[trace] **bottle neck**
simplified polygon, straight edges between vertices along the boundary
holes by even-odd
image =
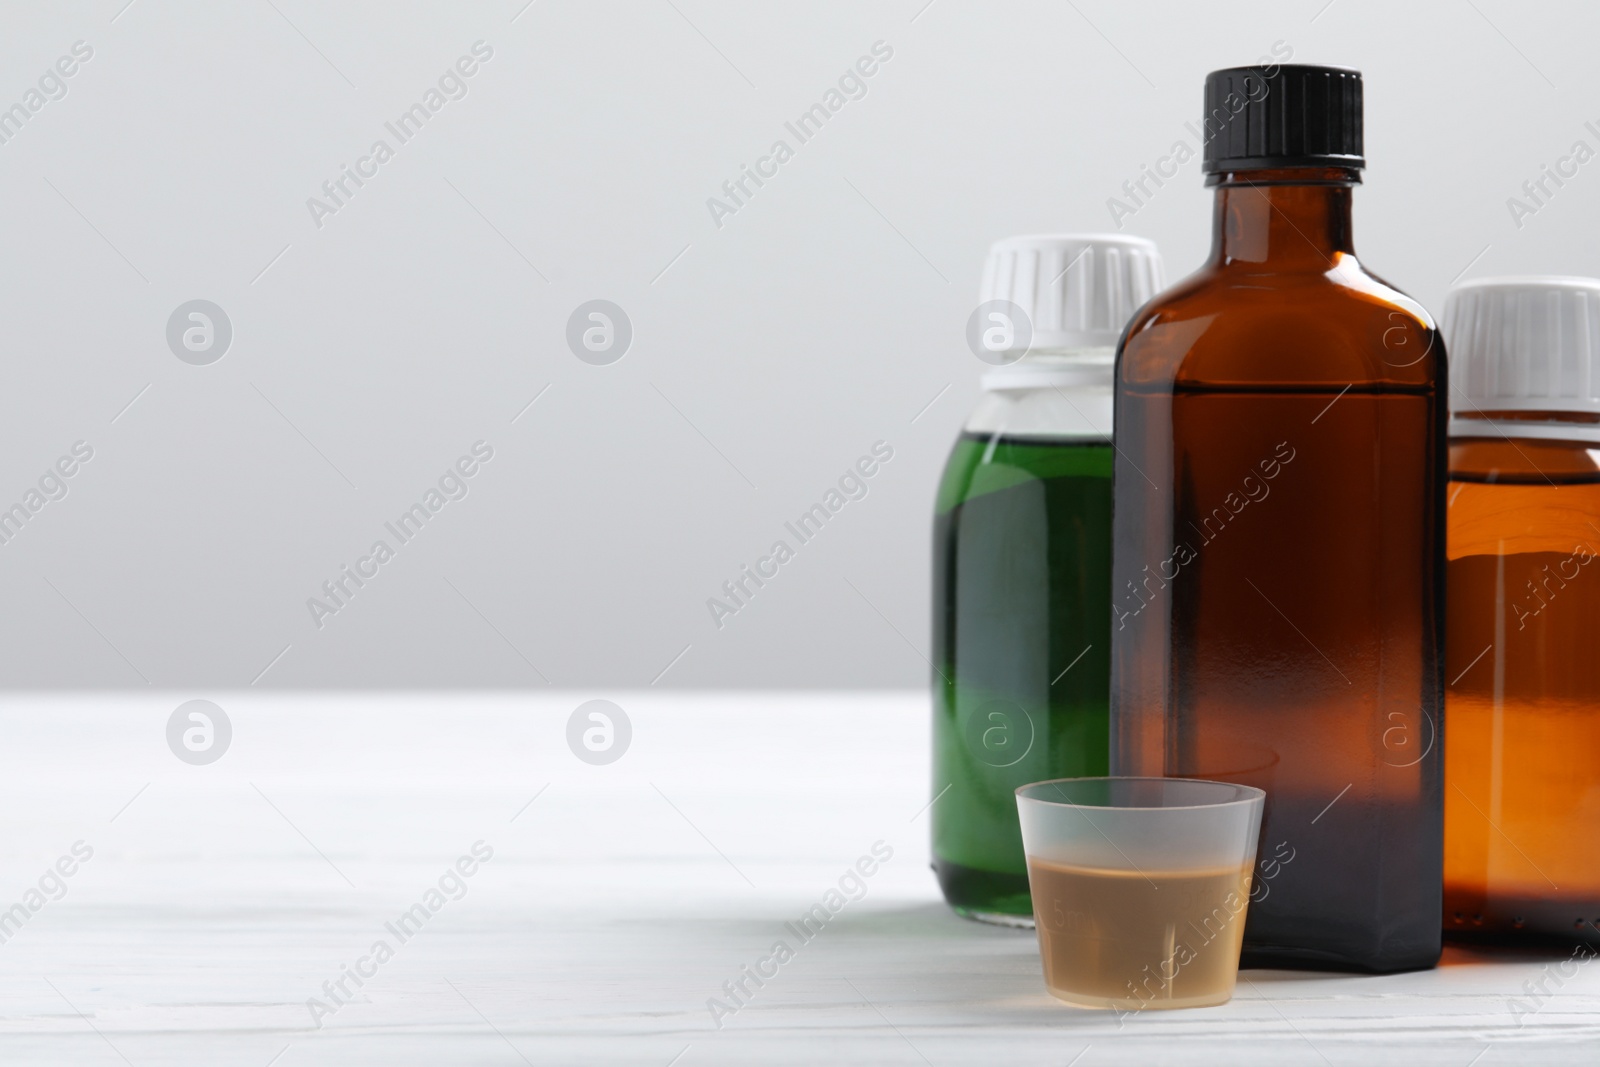
[[[983,376],[980,383],[987,391],[1003,391],[1089,387],[1110,387],[1113,379],[1115,346],[1085,346],[1081,347],[1058,347],[1030,349],[1022,358],[1012,363],[994,368]]]
[[[1358,170],[1340,167],[1299,168],[1227,172],[1212,176],[1216,187],[1211,265],[1221,268],[1237,265],[1252,269],[1326,271],[1342,256],[1354,256],[1351,228],[1351,190],[1360,181]]]

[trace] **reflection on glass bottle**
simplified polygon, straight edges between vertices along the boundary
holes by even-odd
[[[1282,841],[1292,853],[1247,915],[1244,964],[1318,966],[1387,971],[1433,966],[1440,953],[1441,787],[1440,745],[1445,375],[1443,344],[1422,307],[1366,271],[1352,250],[1350,207],[1362,165],[1360,75],[1340,68],[1288,67],[1218,71],[1207,78],[1206,173],[1216,190],[1212,257],[1197,273],[1151,302],[1131,323],[1118,360],[1113,587],[1112,773],[1224,779],[1266,789],[1262,856]]]

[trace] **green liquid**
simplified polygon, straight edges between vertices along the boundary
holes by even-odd
[[[934,651],[933,794],[940,797],[931,809],[934,867],[946,899],[962,915],[1000,919],[1033,915],[1014,792],[1021,785],[1050,778],[1106,775],[1108,770],[1112,446],[1107,442],[962,434],[947,463],[936,505],[934,545]]]

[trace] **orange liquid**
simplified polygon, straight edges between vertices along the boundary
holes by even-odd
[[[1600,612],[1600,465],[1582,444],[1498,440],[1454,442],[1449,493],[1448,607],[1444,929],[1454,935],[1600,937],[1600,691],[1600,669],[1595,622]]]
[[[1046,986],[1055,997],[1082,1006],[1131,1010],[1194,1007],[1225,1003],[1233,995],[1251,876],[1249,867],[1174,872],[1149,870],[1145,872],[1084,868],[1045,862],[1030,856],[1027,863]]]

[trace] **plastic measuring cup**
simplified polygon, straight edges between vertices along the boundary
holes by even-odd
[[[1209,1006],[1228,1002],[1234,988],[1265,794],[1260,788],[1230,783],[1174,778],[1103,777],[1053,780],[1022,786],[1016,794],[1045,981],[1050,994],[1076,1006],[1130,1010]]]

